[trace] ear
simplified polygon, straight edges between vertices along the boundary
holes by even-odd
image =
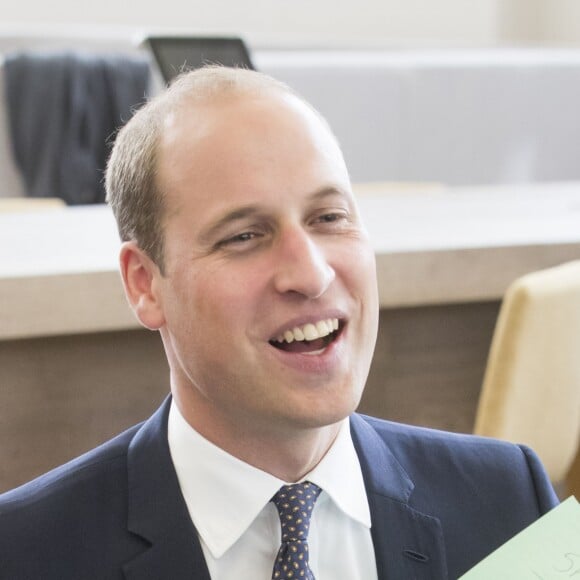
[[[138,319],[143,326],[152,330],[157,330],[163,326],[165,322],[159,286],[161,282],[162,275],[158,267],[143,250],[141,250],[133,240],[122,244],[120,254],[120,269],[126,295],[129,302]]]

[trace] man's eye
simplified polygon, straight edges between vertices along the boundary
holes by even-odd
[[[319,223],[326,224],[336,224],[336,223],[345,221],[349,218],[345,212],[330,212],[328,213],[324,213],[317,217],[315,221]]]
[[[255,233],[251,232],[244,232],[240,234],[238,234],[229,239],[230,242],[244,242],[249,241],[253,239],[257,236]]]
[[[219,247],[234,246],[238,245],[242,246],[260,237],[260,234],[256,232],[243,232],[220,241],[218,244]]]
[[[328,214],[325,214],[320,217],[319,220],[326,223],[331,223],[336,221],[344,217],[343,215],[336,213],[332,213]]]

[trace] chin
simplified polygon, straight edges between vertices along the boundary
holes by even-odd
[[[333,405],[329,408],[328,404],[318,407],[318,413],[315,407],[310,408],[307,415],[302,417],[303,423],[312,428],[319,428],[333,425],[340,422],[352,414],[356,409],[359,402],[359,398],[355,401],[344,402],[344,405]]]

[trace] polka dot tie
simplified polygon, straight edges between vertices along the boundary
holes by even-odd
[[[282,542],[274,564],[272,580],[297,579],[315,580],[308,562],[308,545],[307,541],[311,514],[321,489],[313,483],[304,482],[290,485],[282,486],[272,499],[278,510],[281,522]]]

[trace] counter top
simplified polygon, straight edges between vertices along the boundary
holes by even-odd
[[[376,252],[381,307],[386,308],[500,299],[509,283],[525,273],[580,257],[580,182],[509,186],[446,188],[425,184],[361,184],[354,187]],[[106,206],[83,206],[17,213],[0,213],[0,340],[137,328],[137,324],[125,300],[117,264],[119,241],[111,210]]]

